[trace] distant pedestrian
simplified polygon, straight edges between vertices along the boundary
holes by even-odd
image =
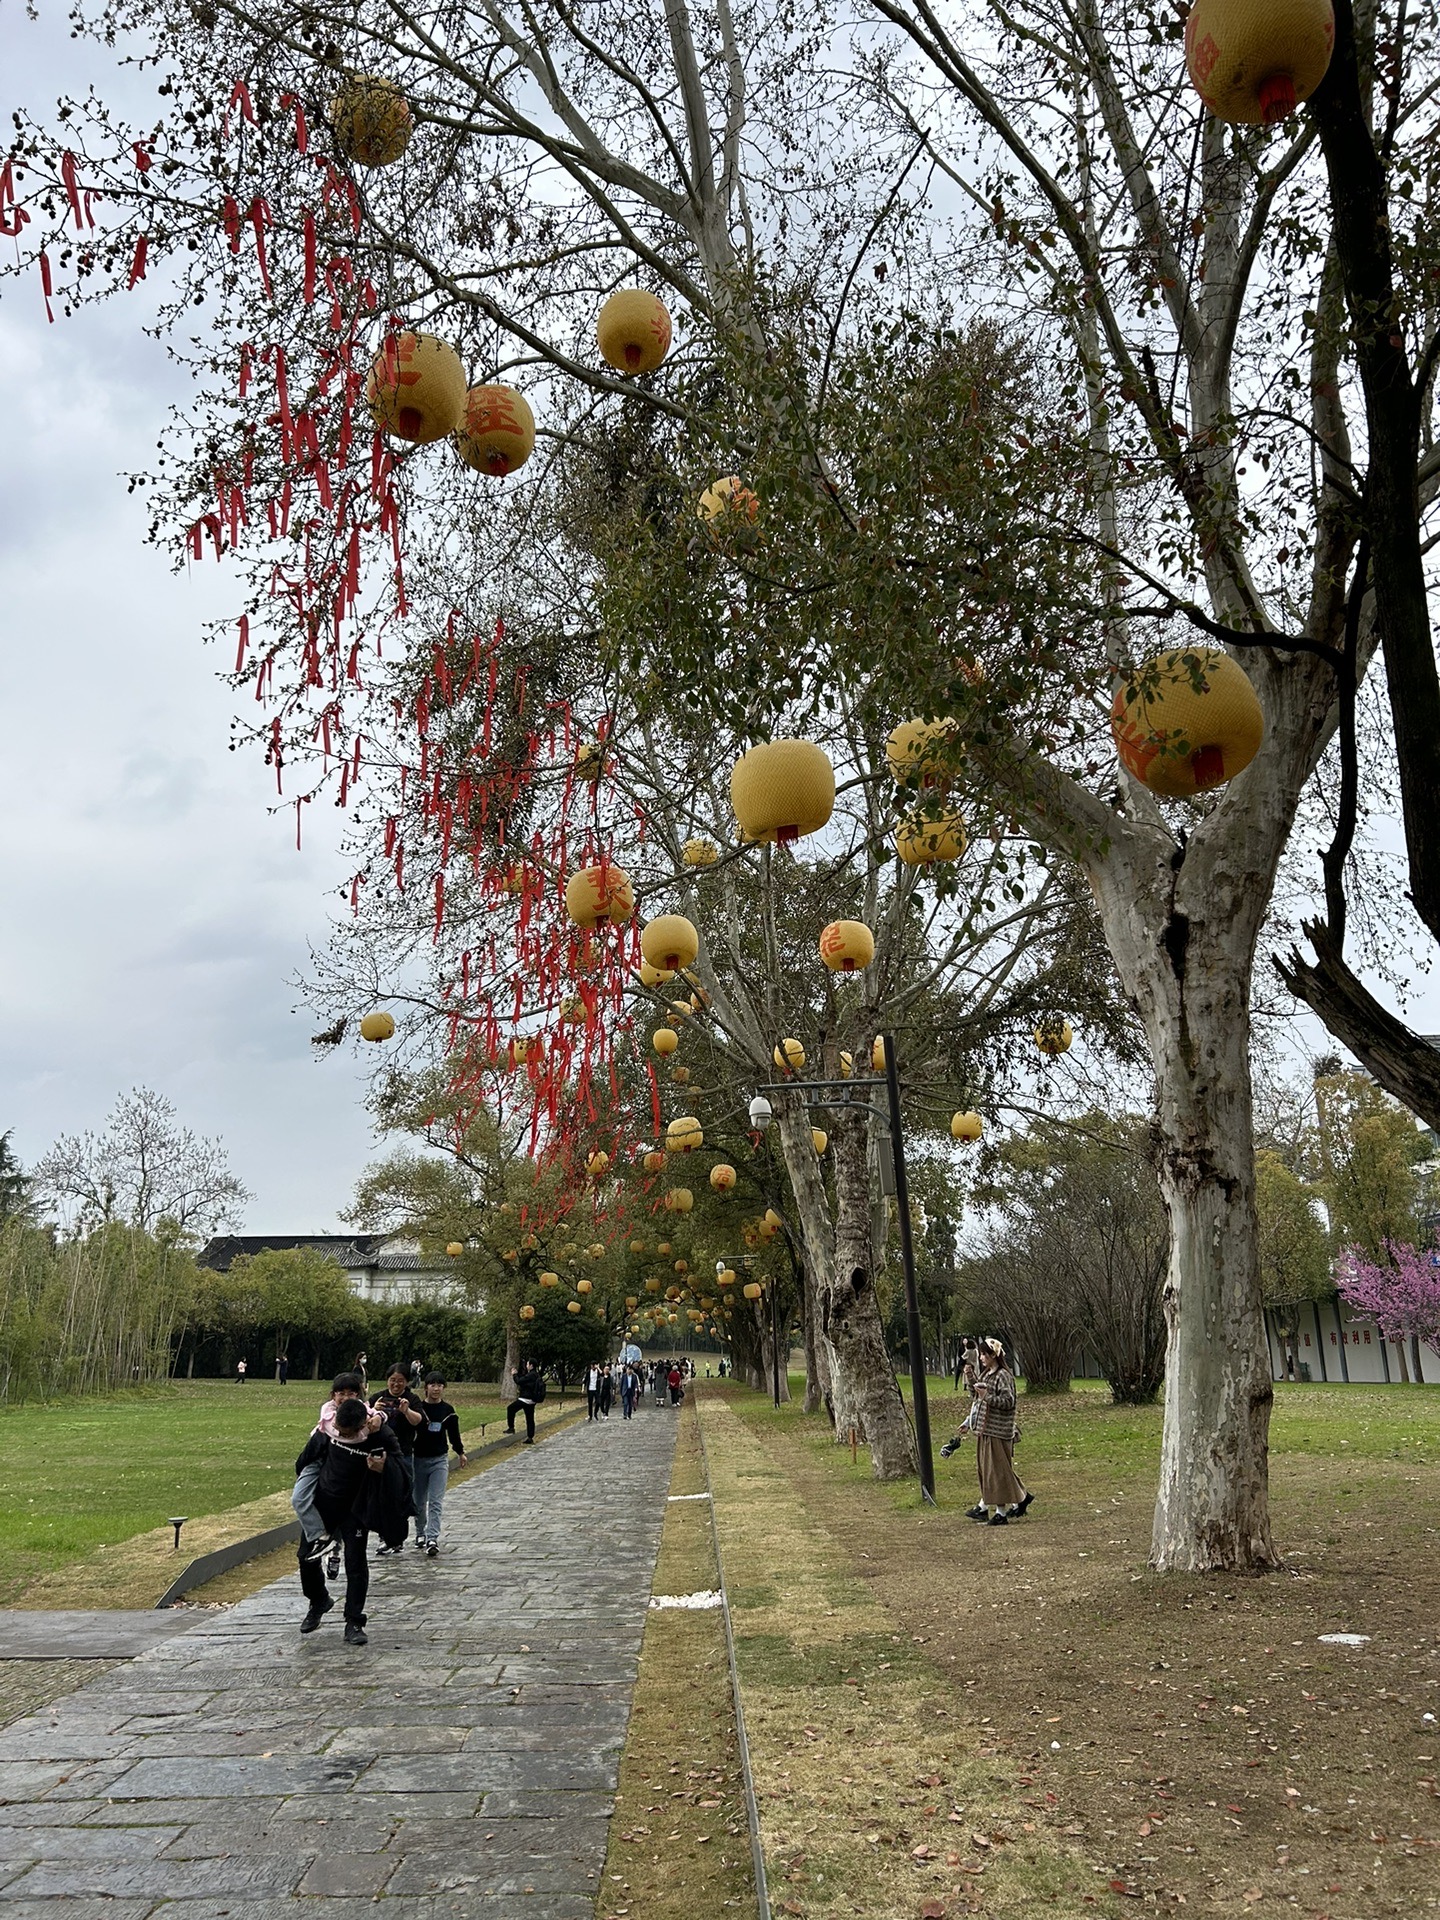
[[[360,1376],[362,1394],[368,1390],[368,1355],[362,1350],[355,1356],[351,1370]]]
[[[468,1464],[455,1408],[444,1398],[445,1382],[443,1375],[433,1372],[426,1375],[420,1405],[423,1418],[414,1439],[414,1492],[416,1545],[433,1558],[437,1555],[445,1491],[450,1467],[448,1453],[452,1450],[462,1468]]]
[[[422,1363],[419,1358],[415,1356],[410,1363],[409,1376],[409,1383],[412,1391],[419,1391],[421,1386],[423,1371]]]
[[[585,1371],[585,1388],[587,1400],[587,1421],[595,1421],[598,1416],[602,1374],[599,1365],[592,1363]]]
[[[276,1377],[278,1384],[284,1386],[288,1384],[289,1370],[288,1354],[280,1353],[276,1359]]]
[[[665,1405],[666,1397],[666,1388],[669,1369],[668,1363],[662,1362],[657,1362],[653,1369],[652,1377],[655,1403],[657,1407]]]
[[[400,1461],[410,1503],[413,1508],[414,1466],[414,1446],[424,1417],[419,1399],[409,1391],[407,1370],[397,1361],[387,1371],[385,1388],[371,1398],[371,1406],[382,1414],[396,1435]],[[397,1549],[383,1544],[378,1553],[382,1557]]]
[[[371,1433],[365,1408],[358,1396],[337,1407],[334,1435],[313,1432],[296,1462],[297,1476],[312,1466],[317,1467],[316,1505],[330,1535],[343,1544],[346,1584],[344,1608],[346,1643],[364,1646],[369,1575],[366,1545],[372,1519],[384,1530],[393,1528],[393,1517],[383,1514],[373,1484],[384,1479],[388,1459],[398,1461],[398,1441],[386,1422]],[[306,1554],[302,1540],[299,1565],[300,1582],[310,1606],[300,1628],[302,1633],[314,1632],[333,1605],[318,1557]],[[403,1499],[403,1480],[397,1468],[390,1495]]]
[[[546,1389],[543,1375],[530,1360],[524,1360],[512,1376],[516,1390],[516,1397],[507,1407],[507,1433],[514,1435],[517,1414],[523,1412],[526,1424],[525,1443],[532,1443],[535,1435],[535,1407],[544,1400]]]
[[[622,1372],[620,1386],[622,1417],[626,1420],[632,1419],[639,1388],[639,1377],[633,1366],[627,1365]]]
[[[679,1362],[673,1362],[666,1377],[669,1394],[669,1402],[671,1406],[679,1406],[683,1396],[683,1375]]]
[[[1007,1524],[1009,1519],[1024,1516],[1035,1497],[1026,1490],[1013,1469],[1013,1451],[1016,1434],[1016,1391],[1014,1377],[1005,1363],[1003,1343],[993,1338],[979,1342],[980,1375],[977,1384],[977,1465],[981,1498],[969,1516],[992,1525]]]
[[[602,1367],[599,1394],[599,1404],[601,1417],[608,1420],[613,1406],[615,1384],[611,1365],[607,1363]]]
[[[243,1386],[246,1382],[248,1374],[248,1365],[246,1360],[242,1358],[237,1361],[237,1383]]]

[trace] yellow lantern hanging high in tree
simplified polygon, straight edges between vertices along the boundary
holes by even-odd
[[[730,787],[732,806],[744,838],[753,844],[786,843],[821,830],[832,816],[835,799],[835,769],[824,751],[812,741],[787,739],[754,746],[731,768]]]
[[[693,1193],[689,1188],[678,1187],[667,1190],[664,1200],[665,1210],[675,1213],[687,1214],[693,1209]]]
[[[1287,117],[1317,89],[1327,72],[1334,45],[1334,18],[1330,0],[1193,0],[1185,25],[1186,64],[1192,84],[1211,113],[1224,122],[1271,125]]]
[[[368,1042],[377,1043],[386,1041],[393,1037],[396,1029],[394,1019],[388,1011],[376,1010],[364,1015],[360,1023],[361,1037]]]
[[[666,1133],[666,1150],[672,1152],[686,1153],[703,1147],[704,1135],[701,1122],[692,1116],[679,1116],[669,1123]]]
[[[616,370],[633,376],[648,373],[659,367],[671,347],[672,325],[668,310],[658,297],[640,288],[619,289],[604,302],[597,320],[597,337],[601,356]]]
[[[737,526],[748,526],[757,521],[760,503],[755,493],[743,483],[737,475],[728,475],[714,481],[701,494],[697,503],[697,516],[715,532],[721,532]]]
[[[875,944],[873,933],[864,923],[852,920],[843,920],[828,924],[819,937],[819,952],[824,965],[832,972],[854,972],[868,967],[874,958]]]
[[[817,1156],[823,1156],[828,1148],[828,1134],[824,1129],[812,1128],[812,1144]]]
[[[888,768],[895,781],[901,785],[942,788],[948,786],[951,767],[948,749],[954,730],[952,724],[941,720],[912,720],[898,724],[888,738],[885,750]]]
[[[462,417],[454,437],[460,457],[473,470],[494,477],[505,477],[527,462],[534,450],[536,436],[533,412],[523,394],[510,386],[495,384],[472,387],[466,395]]]
[[[374,169],[396,163],[405,153],[414,131],[414,118],[402,88],[394,81],[381,76],[350,74],[327,106],[326,115],[341,153],[355,164]]]
[[[462,1242],[453,1241],[447,1244],[446,1252],[448,1257],[452,1259],[457,1259],[463,1256],[465,1250]]]
[[[698,955],[699,941],[697,930],[687,917],[677,914],[664,914],[648,922],[642,931],[641,949],[644,960],[658,973],[671,974],[692,964]]]
[[[920,814],[908,815],[897,824],[895,831],[896,852],[901,861],[910,866],[955,862],[962,858],[968,843],[965,827],[958,814],[951,813],[935,820]]]
[[[806,1063],[806,1054],[802,1043],[794,1037],[783,1039],[774,1049],[772,1055],[773,1062],[780,1071],[797,1073],[803,1069]]]
[[[565,899],[567,913],[574,924],[583,928],[592,928],[608,922],[619,926],[629,920],[634,910],[634,894],[628,875],[617,865],[607,863],[581,869],[572,876],[567,885]]]
[[[666,1153],[662,1150],[650,1150],[644,1155],[642,1164],[644,1169],[647,1173],[655,1174],[662,1170],[666,1163]]]
[[[665,1026],[656,1030],[652,1035],[652,1047],[657,1056],[664,1058],[673,1054],[679,1046],[679,1035],[673,1028]]]
[[[736,1169],[728,1163],[719,1163],[710,1170],[709,1181],[713,1190],[722,1195],[728,1194],[734,1189],[737,1179]]]
[[[716,864],[719,857],[718,847],[711,841],[704,838],[692,838],[685,842],[682,852],[683,861],[686,866],[694,868],[707,868]]]
[[[1053,1058],[1068,1050],[1072,1044],[1073,1034],[1069,1021],[1058,1015],[1048,1016],[1038,1024],[1034,1032],[1035,1045],[1044,1054]]]
[[[981,1138],[983,1131],[982,1118],[976,1111],[957,1112],[953,1115],[950,1127],[952,1138],[959,1142],[974,1142]]]
[[[366,386],[367,403],[378,426],[415,444],[430,444],[451,434],[458,426],[466,403],[467,385],[463,364],[453,348],[433,335],[406,331],[390,338],[372,364]]]
[[[1257,695],[1243,668],[1220,648],[1167,650],[1116,687],[1110,722],[1119,757],[1129,772],[1152,791],[1169,798],[1189,798],[1229,781],[1252,762],[1264,739],[1264,718]]]
[[[586,1171],[593,1178],[599,1179],[607,1172],[610,1164],[610,1156],[606,1151],[596,1150],[587,1156],[586,1165]]]

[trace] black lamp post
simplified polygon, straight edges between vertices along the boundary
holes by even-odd
[[[921,1325],[914,1260],[895,1044],[892,1035],[881,1035],[885,1061],[884,1081],[888,1096],[888,1114],[878,1115],[869,1098],[853,1098],[867,1083],[865,1077],[812,1081],[790,1080],[762,1085],[750,1107],[751,1122],[764,1130],[774,1113],[764,1095],[769,1092],[796,1091],[831,1095],[816,1103],[828,1107],[860,1106],[886,1126],[891,1141],[906,1301],[907,1339],[912,1387],[912,1402],[922,1496],[929,1504],[936,1504],[935,1476]],[[778,1358],[776,1402],[778,1406]]]

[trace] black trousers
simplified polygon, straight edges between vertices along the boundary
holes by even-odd
[[[535,1420],[534,1403],[516,1400],[508,1404],[506,1411],[508,1431],[514,1432],[517,1413],[523,1411],[525,1417],[527,1437],[533,1439],[535,1430]]]
[[[587,1419],[593,1421],[597,1416],[597,1412],[600,1396],[598,1390],[587,1390]]]
[[[346,1589],[343,1612],[347,1622],[361,1626],[366,1622],[365,1604],[368,1592],[369,1572],[367,1553],[368,1532],[358,1525],[348,1510],[338,1511],[316,1504],[328,1533],[343,1544]],[[298,1563],[302,1591],[312,1606],[323,1602],[329,1595],[321,1560],[302,1560]]]

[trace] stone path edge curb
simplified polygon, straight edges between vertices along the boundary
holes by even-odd
[[[744,1785],[752,1860],[752,1870],[760,1920],[772,1920],[758,1806],[749,1751],[735,1649],[735,1642],[719,1536],[704,1424],[697,1394],[695,1410],[696,1425],[709,1498],[709,1518],[725,1635],[739,1757]]]

